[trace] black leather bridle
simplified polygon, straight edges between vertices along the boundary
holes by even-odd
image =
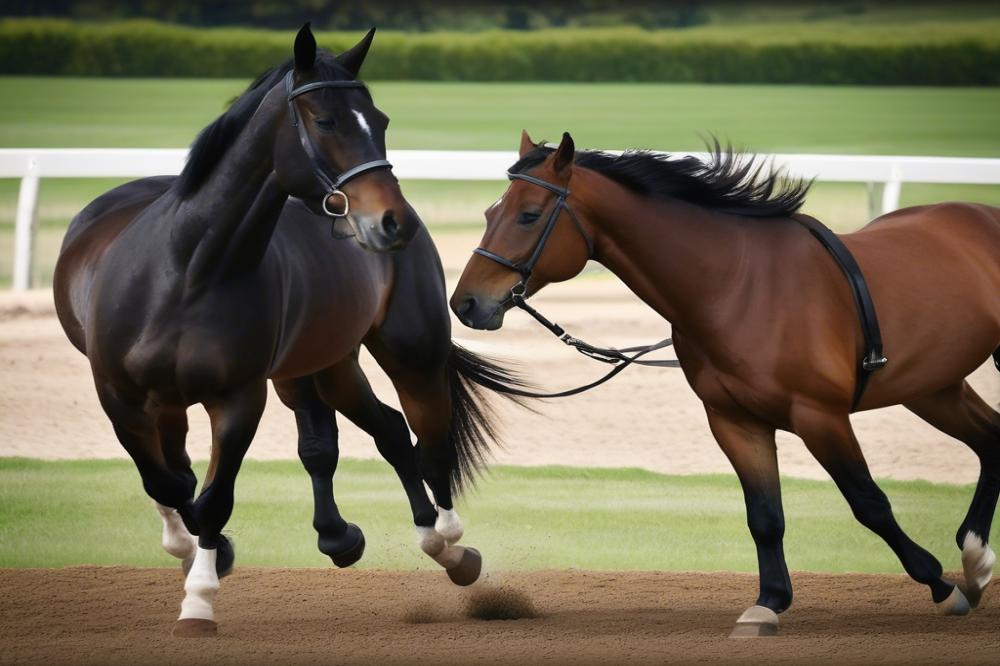
[[[578,394],[604,383],[632,364],[656,367],[681,367],[677,360],[639,360],[646,354],[672,345],[672,338],[667,338],[651,345],[618,349],[597,347],[570,335],[559,325],[551,321],[526,302],[526,286],[563,211],[570,217],[586,243],[588,254],[588,259],[592,258],[594,249],[593,241],[568,203],[570,190],[527,174],[507,172],[509,180],[521,180],[555,193],[556,199],[537,242],[527,260],[523,262],[516,262],[478,246],[473,252],[520,274],[521,279],[510,289],[510,293],[503,305],[509,302],[526,312],[564,343],[590,358],[616,366],[610,372],[596,381],[586,385],[560,392],[543,394],[520,390],[509,391],[527,397],[547,398],[564,397]]]
[[[340,188],[350,180],[369,171],[386,168],[391,170],[392,164],[384,158],[361,163],[343,172],[339,176],[331,177],[333,172],[322,155],[317,149],[298,113],[293,100],[300,96],[322,88],[364,88],[364,84],[357,80],[335,81],[318,81],[294,87],[294,71],[289,71],[284,80],[289,120],[297,129],[299,138],[317,180],[327,193],[323,196],[321,207],[324,213],[335,218],[347,217],[350,210],[349,198]],[[330,211],[327,200],[336,195],[343,199],[344,207],[342,212]]]

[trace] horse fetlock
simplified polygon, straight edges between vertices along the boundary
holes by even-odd
[[[187,529],[177,510],[156,503],[156,507],[163,521],[162,546],[165,551],[172,556],[182,560],[193,560],[197,546],[197,542]]]
[[[214,620],[214,601],[220,585],[216,569],[217,553],[215,549],[207,549],[199,547],[190,570],[185,581],[185,597],[181,605],[180,620],[193,619]]]
[[[970,531],[966,534],[962,547],[962,562],[966,578],[970,583],[974,583],[981,587],[985,587],[991,580],[994,566],[996,562],[996,555],[990,546],[978,535]]]
[[[464,528],[461,520],[457,513],[454,509],[439,509],[437,518],[435,522],[435,531],[442,536],[449,545],[456,543],[461,539],[464,533]]]
[[[974,608],[979,604],[983,592],[991,581],[994,566],[996,562],[996,555],[990,546],[978,535],[970,531],[965,536],[962,547],[962,561],[966,585],[966,595],[970,604]]]
[[[417,527],[418,543],[421,549],[445,569],[453,568],[460,563],[465,549],[460,546],[449,544],[446,540],[435,528],[423,527]]]
[[[319,530],[318,547],[320,551],[330,557],[334,564],[340,568],[348,567],[360,560],[364,553],[366,542],[362,531],[356,524],[348,523],[345,530],[339,533],[337,537],[328,536],[328,533]]]

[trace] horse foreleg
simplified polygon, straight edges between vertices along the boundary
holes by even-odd
[[[776,635],[778,628],[778,615],[790,606],[792,599],[792,589],[783,551],[784,522],[777,462],[774,428],[747,417],[738,418],[725,416],[707,407],[709,423],[713,434],[735,469],[744,492],[748,525],[756,546],[759,570],[759,595],[755,605],[747,609],[738,620],[731,636],[739,638]]]
[[[283,403],[294,411],[298,433],[298,455],[311,480],[314,499],[313,525],[318,535],[318,548],[339,567],[348,567],[359,561],[364,552],[365,542],[362,530],[355,524],[346,522],[342,517],[335,501],[333,481],[339,460],[339,437],[335,411],[321,400],[314,385],[313,376],[293,380],[274,382],[275,389]]]
[[[204,487],[193,507],[194,518],[198,526],[198,545],[195,557],[185,582],[185,596],[174,632],[177,636],[206,636],[216,634],[214,602],[219,586],[219,579],[232,569],[233,555],[231,543],[221,533],[233,510],[235,480],[245,454],[256,431],[266,400],[266,383],[260,381],[228,396],[205,403],[211,422],[213,440],[212,453]]]

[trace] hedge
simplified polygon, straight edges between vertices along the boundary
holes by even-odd
[[[1000,37],[991,24],[979,33],[961,30],[928,39],[926,31],[816,30],[797,35],[789,30],[759,31],[693,30],[647,31],[629,28],[465,33],[380,33],[362,75],[370,80],[526,81],[625,81],[906,85],[1000,85]],[[250,77],[289,57],[293,33],[246,29],[198,29],[138,20],[94,25],[44,19],[10,19],[0,21],[0,74],[157,77]],[[355,43],[360,34],[319,33],[320,45],[340,51]]]

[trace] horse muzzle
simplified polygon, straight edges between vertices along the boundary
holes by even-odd
[[[460,296],[456,293],[451,300],[451,308],[463,325],[478,330],[496,330],[502,327],[506,309],[501,302],[493,299],[467,294]]]

